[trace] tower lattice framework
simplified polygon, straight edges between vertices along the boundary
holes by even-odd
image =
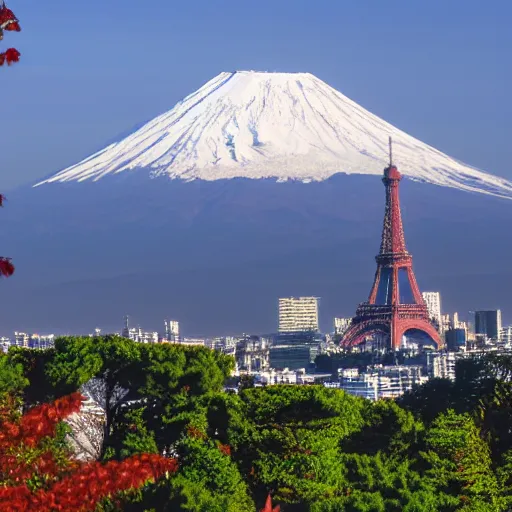
[[[400,349],[403,334],[412,329],[419,330],[429,335],[439,348],[441,342],[438,332],[430,321],[428,311],[419,289],[412,267],[412,257],[406,248],[399,198],[399,184],[402,178],[396,166],[393,165],[390,157],[390,165],[384,171],[383,182],[386,189],[386,204],[380,251],[376,258],[377,268],[373,284],[368,301],[359,305],[349,328],[344,335],[342,345],[348,349],[364,341],[367,336],[378,333],[389,334],[391,349]]]

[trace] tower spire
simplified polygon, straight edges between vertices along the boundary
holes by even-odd
[[[391,167],[393,166],[392,149],[392,138],[393,137],[389,136],[389,167]]]

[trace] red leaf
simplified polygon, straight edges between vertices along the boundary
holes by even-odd
[[[11,10],[7,8],[4,4],[0,9],[0,29],[7,31],[20,31],[21,29],[19,25],[19,21]]]
[[[276,507],[272,508],[272,499],[270,495],[270,493],[267,498],[265,506],[260,512],[280,512],[280,507],[278,504]]]
[[[13,264],[12,265],[11,260],[10,258],[0,257],[0,276],[9,277],[14,273],[15,268]]]
[[[20,52],[14,48],[9,48],[5,53],[5,60],[7,64],[7,65],[11,65],[12,63],[19,62],[20,58]]]

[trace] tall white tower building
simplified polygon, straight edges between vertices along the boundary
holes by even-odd
[[[180,340],[179,326],[179,322],[174,320],[165,320],[165,337],[167,341],[174,342],[179,342]]]
[[[441,300],[439,292],[423,292],[422,295],[425,302],[427,306],[430,318],[434,320],[437,324],[439,330],[441,330],[443,325],[441,311]]]
[[[289,298],[279,298],[279,332],[294,332],[315,331],[319,331],[318,312],[318,297],[289,297]]]

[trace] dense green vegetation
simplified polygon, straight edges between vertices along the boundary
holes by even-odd
[[[248,379],[239,394],[223,392],[223,385],[233,369],[231,358],[207,349],[164,344],[143,346],[116,336],[92,338],[60,338],[52,350],[36,351],[14,348],[0,359],[0,393],[20,396],[25,408],[57,398],[86,385],[107,410],[103,442],[97,456],[102,460],[123,459],[135,453],[164,453],[178,456],[179,468],[177,475],[130,495],[130,504],[123,510],[140,511],[254,512],[261,509],[269,492],[283,512],[392,511],[424,512],[431,511],[512,511],[512,358],[505,356],[463,361],[458,367],[456,382],[435,379],[398,400],[373,403],[323,386],[277,386],[254,388]],[[115,510],[113,503],[103,509]]]

